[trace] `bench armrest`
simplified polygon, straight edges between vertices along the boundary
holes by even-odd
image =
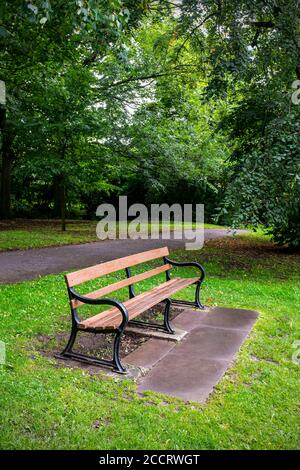
[[[122,324],[121,322],[120,328],[123,328],[128,322],[129,318],[127,309],[123,303],[118,301],[115,299],[107,298],[93,299],[80,294],[74,289],[73,288],[69,288],[69,292],[72,299],[75,299],[83,303],[91,305],[110,305],[119,309],[122,315],[123,319]]]
[[[201,273],[200,277],[198,282],[202,283],[205,277],[205,271],[203,267],[200,263],[196,262],[179,262],[168,259],[170,258],[164,257],[164,262],[167,263],[171,264],[172,266],[179,267],[195,267],[199,269]],[[170,275],[169,278],[170,280]]]

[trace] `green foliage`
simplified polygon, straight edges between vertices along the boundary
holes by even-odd
[[[208,213],[214,211],[222,173],[222,163],[228,154],[227,147],[221,136],[212,136],[215,108],[202,102],[201,96],[205,83],[196,66],[181,64],[173,67],[174,51],[177,41],[173,34],[174,21],[166,18],[160,24],[151,15],[141,23],[140,19],[146,5],[136,3],[134,8],[126,9],[126,2],[117,2],[118,8],[111,2],[112,16],[104,8],[101,14],[92,12],[94,3],[101,9],[102,2],[77,2],[80,7],[74,14],[74,2],[58,10],[59,3],[52,2],[47,14],[47,21],[41,25],[39,15],[45,15],[38,4],[19,15],[14,34],[26,45],[29,40],[29,27],[32,53],[25,64],[21,54],[10,41],[4,42],[7,51],[1,55],[8,72],[7,86],[8,94],[7,120],[13,137],[13,206],[15,215],[28,216],[56,216],[60,214],[66,198],[68,214],[74,216],[94,216],[96,207],[104,198],[113,200],[118,194],[126,192],[130,198],[144,202],[178,202],[178,188],[182,188],[180,202],[207,202]],[[111,32],[117,19],[116,13],[123,19],[113,37]],[[17,61],[13,64],[6,60],[8,52],[16,55]],[[196,58],[186,51],[182,57],[186,63]],[[135,25],[134,38],[126,35]],[[165,50],[170,39],[174,44],[172,48]],[[57,35],[53,38],[53,28],[57,24]],[[22,65],[21,71],[16,74],[17,64]],[[4,23],[9,25],[10,13]]]
[[[182,13],[182,28],[186,28],[193,38],[188,41],[189,47],[198,50],[199,58],[203,59],[208,75],[207,98],[211,100],[221,97],[228,100],[228,106],[221,118],[220,127],[228,136],[232,144],[231,157],[225,173],[226,196],[221,213],[226,223],[258,225],[262,223],[269,227],[276,241],[299,247],[300,234],[297,219],[299,212],[299,109],[291,103],[292,82],[300,76],[300,26],[299,5],[297,1],[259,1],[247,2],[233,1],[228,4],[208,1],[199,3],[193,0],[186,3]]]
[[[294,246],[299,246],[300,238],[299,223],[300,179],[299,175],[300,169],[299,138],[300,134],[299,119],[299,112],[296,107],[287,112],[289,105],[286,99],[282,105],[281,115],[271,120],[266,126],[263,138],[257,140],[256,149],[249,152],[240,162],[240,166],[236,168],[229,188],[225,206],[226,212],[232,213],[237,224],[242,224],[256,225],[263,224],[270,228],[275,240],[283,244],[288,243]]]
[[[300,20],[297,0],[241,1],[222,2],[187,0],[175,6],[173,2],[118,0],[107,2],[93,0],[13,2],[1,2],[0,54],[1,66],[0,79],[5,79],[7,88],[7,121],[6,128],[12,161],[12,201],[15,215],[56,217],[66,210],[69,216],[94,216],[97,205],[105,199],[114,202],[119,194],[127,194],[133,202],[205,202],[207,221],[220,211],[226,224],[266,224],[278,242],[299,246],[298,214],[299,202],[298,108],[290,102],[292,82],[300,75]]]
[[[223,163],[229,154],[228,146],[221,133],[215,134],[213,129],[218,119],[217,112],[223,104],[217,106],[203,102],[205,82],[197,69],[193,69],[188,73],[177,73],[164,75],[148,82],[147,90],[140,94],[129,124],[125,130],[125,148],[131,156],[131,173],[127,176],[126,189],[133,201],[140,200],[142,190],[144,199],[147,203],[156,202],[183,202],[187,203],[206,202],[207,219],[213,210],[219,195],[220,182],[223,175]],[[166,61],[171,60],[165,50],[164,40],[171,26],[166,22],[164,32],[160,23],[159,28],[154,24],[149,30],[149,24],[139,29],[140,55],[146,64],[151,64],[163,56]],[[194,58],[190,54],[186,54],[183,59],[190,60]],[[153,59],[153,50],[157,57]],[[162,44],[157,42],[162,38]],[[173,50],[169,53],[172,57]]]
[[[65,204],[65,199],[71,204],[77,202],[80,195],[86,193],[87,181],[93,187],[105,188],[106,194],[112,186],[103,176],[106,155],[94,143],[111,132],[120,105],[114,104],[114,112],[103,113],[97,105],[104,99],[105,91],[96,86],[101,82],[100,75],[106,67],[105,62],[108,52],[117,54],[123,50],[123,40],[125,32],[138,23],[140,15],[144,10],[144,5],[137,3],[129,16],[130,2],[116,0],[105,4],[98,0],[63,2],[54,2],[12,2],[4,2],[2,6],[1,53],[1,78],[5,79],[7,92],[7,120],[5,132],[11,136],[13,160],[13,192],[15,213],[29,216],[21,202],[32,201],[29,209],[32,216],[39,215],[59,214]],[[111,82],[114,73],[112,69]]]

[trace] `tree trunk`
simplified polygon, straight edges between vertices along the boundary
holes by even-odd
[[[61,197],[60,195],[61,191],[61,179],[59,176],[55,176],[54,178],[53,187],[53,204],[54,202],[53,209],[53,217],[58,218],[61,216],[61,207],[60,203]]]
[[[62,231],[66,231],[66,190],[64,180],[62,181],[61,190],[61,202],[60,200],[61,206],[61,227]]]
[[[0,203],[0,217],[3,219],[9,219],[11,216],[11,173],[13,158],[13,149],[12,151],[13,135],[9,131],[5,122],[5,109],[1,108],[1,126],[2,136],[1,155],[2,159],[1,172],[1,180]]]
[[[60,217],[61,219],[61,227],[62,231],[66,231],[66,191],[64,177],[60,175],[54,178],[54,206],[53,213],[54,217]]]

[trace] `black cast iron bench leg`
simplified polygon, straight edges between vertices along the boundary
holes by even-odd
[[[93,365],[97,365],[113,367],[113,370],[121,374],[127,373],[127,369],[122,364],[120,357],[120,344],[123,333],[128,321],[128,312],[119,302],[105,299],[97,299],[97,300],[86,298],[77,293],[74,289],[69,289],[69,296],[70,300],[77,299],[85,303],[95,305],[108,303],[120,309],[123,317],[123,321],[117,329],[109,329],[97,330],[92,328],[90,329],[82,329],[78,328],[79,320],[76,308],[71,307],[72,319],[72,327],[69,340],[65,348],[60,355],[60,357],[67,357]],[[97,334],[115,333],[113,348],[113,356],[112,360],[100,359],[96,357],[74,352],[73,348],[77,335],[78,331]]]
[[[127,324],[134,326],[139,326],[147,328],[151,328],[155,329],[162,330],[170,334],[174,334],[174,330],[172,328],[170,324],[169,316],[171,304],[172,303],[171,299],[168,298],[163,301],[167,303],[166,304],[164,311],[164,320],[163,325],[158,324],[156,323],[143,321],[141,320],[132,320]]]
[[[196,262],[178,262],[170,260],[168,257],[163,257],[165,264],[170,264],[176,267],[195,267],[199,269],[201,273],[200,279],[196,282],[195,302],[185,301],[177,299],[172,299],[172,303],[180,305],[186,305],[195,307],[200,309],[204,309],[206,307],[201,303],[200,296],[200,292],[201,286],[205,278],[205,271],[203,267],[200,263]],[[169,269],[166,273],[166,279],[167,281],[171,280]]]

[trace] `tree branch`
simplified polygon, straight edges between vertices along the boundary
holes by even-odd
[[[255,22],[251,22],[250,25],[260,28],[271,28],[271,29],[275,28],[275,23],[271,21],[257,21]]]
[[[190,69],[188,70],[187,71],[186,67],[196,67],[196,65],[190,64],[185,64],[187,65],[183,65],[177,66],[170,70],[153,73],[145,75],[135,76],[131,76],[121,80],[103,86],[103,88],[110,88],[123,85],[132,82],[144,80],[148,80],[156,78],[174,74],[175,73],[190,73],[194,71]]]
[[[190,33],[185,39],[179,48],[177,52],[175,61],[177,61],[179,57],[179,55],[181,51],[184,47],[187,42],[197,29],[199,29],[206,21],[214,16],[216,16],[219,14],[219,10],[218,12],[213,12],[209,14],[198,24],[192,29]]]

